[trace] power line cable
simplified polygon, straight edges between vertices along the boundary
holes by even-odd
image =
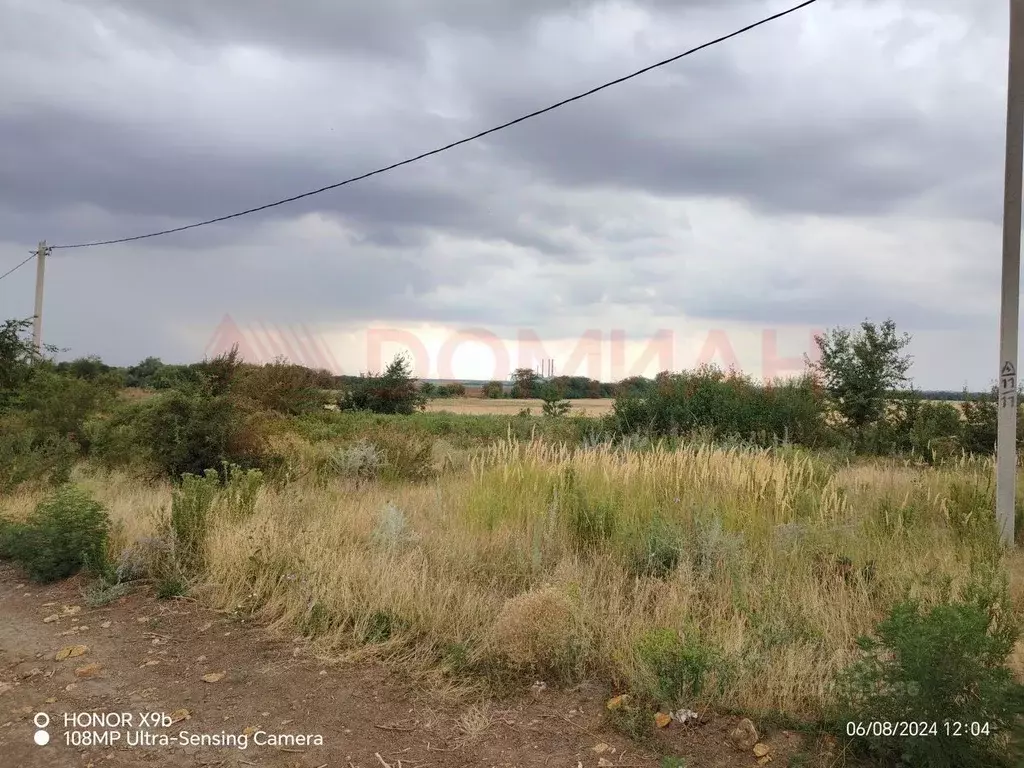
[[[0,280],[5,278],[12,273],[29,262],[37,256],[37,252],[32,252],[29,257],[24,260],[6,272],[0,275]]]
[[[246,210],[182,226],[139,235],[108,240],[51,246],[52,249],[73,249],[115,244],[147,239],[188,230],[252,214],[326,192],[412,163],[484,137],[546,113],[604,90],[723,42],[793,13],[817,2],[817,0],[806,0],[801,3],[784,11],[775,14],[733,32],[604,84],[582,93],[471,136],[393,164],[327,186]]]

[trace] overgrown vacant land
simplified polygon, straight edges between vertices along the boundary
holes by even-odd
[[[596,681],[613,697],[606,718],[637,740],[693,727],[679,709],[750,717],[762,731],[784,725],[836,736],[850,749],[831,752],[830,763],[935,766],[1012,765],[1024,708],[1024,652],[1018,628],[1024,601],[1024,556],[1000,548],[993,521],[992,458],[970,448],[988,442],[993,404],[971,403],[962,415],[902,394],[892,408],[894,381],[858,381],[855,370],[900,371],[899,340],[888,325],[861,329],[868,342],[846,348],[879,355],[882,366],[835,366],[803,379],[765,387],[711,370],[659,377],[647,390],[622,392],[607,416],[471,415],[420,412],[423,401],[402,361],[344,391],[336,413],[323,410],[323,383],[310,372],[284,364],[248,367],[230,355],[196,365],[188,376],[147,399],[127,401],[115,395],[131,372],[64,370],[32,358],[13,325],[8,333],[12,376],[4,409],[0,554],[45,582],[85,569],[94,575],[90,596],[96,604],[144,587],[167,599],[187,594],[206,604],[312,640],[324,654],[382,658],[426,686],[500,697],[542,681],[553,687]],[[732,765],[757,764],[757,753],[737,734]],[[929,732],[911,739],[888,731],[902,720]],[[815,764],[811,737],[790,765]],[[821,343],[844,344],[840,334]]]

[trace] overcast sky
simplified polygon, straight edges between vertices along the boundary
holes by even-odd
[[[996,369],[1006,70],[1007,3],[976,0],[822,0],[800,12],[561,109],[413,165],[287,206],[194,231],[121,245],[54,252],[47,264],[44,336],[71,357],[93,353],[121,365],[152,355],[176,362],[201,359],[227,316],[255,354],[281,351],[271,340],[289,329],[345,373],[376,367],[402,344],[414,348],[418,374],[487,378],[523,360],[519,338],[537,338],[560,372],[570,372],[573,348],[591,354],[574,372],[602,378],[690,366],[707,358],[759,375],[775,366],[763,339],[775,336],[780,357],[799,359],[815,330],[890,317],[914,336],[915,381],[920,387],[987,387]],[[375,0],[371,3],[323,0],[0,0],[0,273],[15,265],[43,238],[53,245],[129,236],[229,213],[339,181],[469,135],[696,46],[794,4],[748,0]],[[0,283],[2,317],[32,316],[35,269],[30,263]],[[497,354],[472,341],[440,352],[461,328],[502,340]]]

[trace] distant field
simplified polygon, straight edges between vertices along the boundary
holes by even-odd
[[[542,399],[487,399],[467,397],[463,398],[438,399],[429,401],[426,410],[430,412],[444,412],[465,415],[515,415],[524,409],[530,409],[532,414],[539,415],[542,411],[543,403]],[[614,403],[610,397],[601,399],[586,399],[572,400],[572,409],[569,414],[576,413],[591,416],[600,416],[610,412]]]

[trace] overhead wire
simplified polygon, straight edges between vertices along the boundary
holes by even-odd
[[[0,280],[5,278],[12,273],[32,260],[37,256],[37,252],[32,252],[29,257],[24,260],[18,264],[1,275],[0,276]]]
[[[718,44],[794,13],[817,2],[817,0],[806,0],[797,5],[710,41],[574,96],[465,138],[378,169],[319,188],[259,206],[185,225],[139,235],[96,241],[49,246],[52,250],[85,248],[123,243],[153,238],[198,228],[253,214],[327,192],[395,169],[474,141],[577,101]],[[24,262],[3,275],[0,279],[21,266]]]

